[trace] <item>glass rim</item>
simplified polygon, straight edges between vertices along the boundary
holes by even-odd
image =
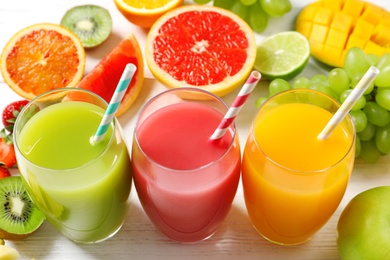
[[[111,123],[113,126],[113,131],[110,138],[106,146],[97,156],[85,163],[76,167],[69,168],[63,169],[58,169],[49,167],[45,167],[37,164],[33,162],[24,155],[19,148],[17,137],[20,134],[16,131],[13,132],[13,141],[15,148],[20,155],[30,164],[39,169],[44,169],[45,171],[63,173],[61,172],[65,172],[74,171],[80,169],[85,168],[92,164],[97,159],[101,157],[105,154],[112,143],[113,142],[118,125],[117,119],[115,116]],[[19,120],[22,120],[20,116],[33,104],[37,101],[43,97],[54,94],[57,92],[71,92],[76,91],[83,92],[95,97],[105,105],[107,110],[108,104],[102,97],[95,93],[89,90],[80,88],[72,87],[66,88],[59,88],[50,90],[40,94],[33,98],[34,99],[29,100],[28,104],[24,106],[16,120],[14,126],[15,131],[17,125],[19,124]]]
[[[293,173],[298,174],[311,174],[322,173],[327,171],[335,167],[343,162],[346,157],[350,154],[353,148],[356,141],[356,133],[354,124],[351,117],[348,112],[346,116],[343,121],[347,120],[350,124],[351,127],[352,139],[348,149],[346,152],[338,161],[331,165],[324,168],[317,169],[313,170],[299,170],[287,167],[277,162],[268,156],[259,145],[258,140],[254,136],[254,125],[257,117],[261,111],[265,104],[279,97],[279,96],[295,92],[310,93],[316,94],[321,96],[331,101],[335,105],[339,108],[341,104],[337,100],[326,94],[316,90],[309,89],[303,88],[298,89],[292,89],[283,91],[278,93],[271,97],[261,104],[256,113],[254,118],[251,123],[250,133],[253,137],[254,142],[259,151],[262,153],[266,160],[270,162],[274,165],[280,168]]]
[[[181,87],[177,88],[174,88],[162,91],[150,99],[144,104],[139,112],[137,117],[133,135],[134,135],[134,140],[139,150],[145,158],[146,158],[154,165],[158,166],[158,167],[172,172],[189,173],[201,170],[216,164],[224,158],[228,153],[231,149],[235,142],[237,135],[237,129],[234,120],[228,129],[232,129],[231,133],[232,138],[226,150],[217,159],[198,167],[189,169],[176,169],[168,167],[162,164],[157,162],[150,157],[144,150],[141,145],[139,141],[138,135],[138,131],[140,120],[143,113],[149,105],[162,96],[168,94],[172,92],[184,92],[182,91],[191,92],[198,92],[209,96],[220,103],[225,107],[227,112],[229,106],[221,98],[210,92],[205,90],[193,87]],[[194,103],[195,102],[200,100],[193,99]]]

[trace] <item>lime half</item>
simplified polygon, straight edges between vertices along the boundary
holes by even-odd
[[[296,76],[305,68],[310,56],[310,47],[309,42],[306,37],[299,33],[294,31],[283,32],[277,33],[266,38],[257,45],[257,54],[254,67],[257,70],[266,78],[270,80],[277,78],[281,78],[286,80],[290,80]]]

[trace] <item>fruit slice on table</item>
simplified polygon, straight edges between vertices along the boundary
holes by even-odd
[[[99,45],[107,39],[110,34],[112,30],[112,19],[110,13],[104,8],[99,6],[93,5],[82,5],[80,6],[76,6],[68,10],[62,18],[60,23],[67,28],[76,34],[80,39],[82,43],[85,48],[95,47],[95,46]]]
[[[245,82],[253,68],[256,55],[256,44],[254,34],[250,28],[243,20],[233,13],[217,7],[197,5],[187,5],[168,12],[157,20],[150,30],[146,40],[146,61],[150,70],[156,79],[169,88],[186,87],[196,87],[207,90],[219,96],[227,94]]]
[[[124,16],[127,20],[134,24],[144,28],[150,28],[157,19],[162,15],[168,11],[173,9],[183,4],[184,0],[156,0],[152,1],[148,0],[114,0],[115,4],[118,9]]]
[[[310,4],[303,8],[296,20],[296,30],[306,36],[310,42],[312,56],[324,63],[336,67],[343,67],[344,56],[349,49],[353,47],[360,47],[368,54],[374,54],[381,57],[384,53],[390,52],[390,13],[382,8],[368,2],[359,0],[322,0]]]
[[[1,73],[6,84],[18,94],[27,99],[31,99],[40,94],[49,90],[64,87],[74,87],[80,80],[84,73],[86,57],[84,49],[80,40],[76,35],[64,27],[56,24],[40,23],[24,28],[11,37],[1,53],[0,62]]]
[[[0,244],[0,259],[7,260],[19,259],[20,257],[20,255],[16,249]]]
[[[13,176],[1,179],[0,180],[0,237],[9,240],[20,240],[30,235],[40,227],[45,218],[44,214],[36,207],[30,199],[23,182],[20,176]]]
[[[123,72],[123,71],[127,63],[133,63],[137,68],[137,69],[123,98],[115,115],[119,116],[129,108],[140,92],[144,79],[144,62],[141,49],[140,48],[137,40],[133,34],[131,34],[126,38],[124,39],[107,54],[80,82],[77,87],[89,90],[99,95],[108,103],[109,103]]]
[[[257,45],[257,54],[254,67],[268,79],[283,78],[281,79],[289,80],[298,75],[305,67],[310,57],[310,46],[308,40],[300,33],[292,31],[286,31],[269,36]]]

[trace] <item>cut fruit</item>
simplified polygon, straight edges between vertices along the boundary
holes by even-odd
[[[131,34],[126,38],[124,39],[95,66],[80,82],[77,87],[89,90],[97,94],[101,97],[108,103],[109,103],[124,70],[125,66],[129,63],[134,64],[137,68],[137,69],[122,100],[116,113],[116,116],[119,116],[129,108],[139,94],[144,81],[144,62],[141,49],[140,48],[137,40],[133,34]]]
[[[23,182],[20,176],[13,176],[1,179],[0,180],[0,237],[9,240],[20,240],[30,235],[40,227],[45,218],[44,214],[38,209],[30,199]]]
[[[268,37],[258,44],[257,49],[257,53],[254,68],[264,75],[264,77],[270,80],[277,78],[281,78],[286,80],[290,80],[299,74],[306,66],[310,57],[310,46],[308,40],[300,33],[292,31],[283,32],[277,33]]]
[[[0,245],[0,259],[5,260],[12,260],[20,258],[20,255],[16,249],[3,245]]]
[[[184,0],[156,0],[152,1],[148,0],[114,0],[115,4],[118,9],[124,16],[127,20],[134,24],[144,28],[150,28],[157,19],[166,12],[171,10],[183,4]]]
[[[169,88],[186,87],[198,87],[220,96],[226,95],[244,83],[246,79],[252,71],[256,55],[256,44],[254,34],[250,27],[240,18],[231,12],[224,9],[212,6],[196,5],[186,5],[171,11],[159,18],[150,30],[146,40],[146,61],[150,70],[156,79]]]
[[[0,66],[2,75],[6,84],[19,95],[30,100],[38,95],[50,90],[58,88],[73,87],[79,82],[84,73],[86,57],[84,49],[81,42],[77,36],[66,28],[55,24],[42,23],[30,26],[23,29],[18,32],[8,41],[3,50],[0,59]]]
[[[81,6],[76,6],[68,10],[62,18],[60,23],[67,28],[76,34],[80,39],[82,43],[85,48],[89,48],[94,47],[99,45],[106,40],[111,33],[112,29],[112,19],[110,13],[104,8],[99,6],[93,5],[83,5]]]
[[[312,56],[323,63],[333,67],[343,67],[344,58],[348,50],[353,47],[360,47],[368,54],[374,54],[381,57],[384,53],[390,52],[390,13],[386,10],[368,1],[354,0],[321,0],[309,4],[301,10],[296,20],[296,30],[306,36],[309,40],[311,47],[311,52]]]

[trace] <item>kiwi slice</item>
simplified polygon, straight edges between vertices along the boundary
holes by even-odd
[[[45,218],[44,214],[37,208],[31,200],[27,192],[23,182],[20,176],[13,176],[0,179],[0,237],[7,240],[20,240],[30,235],[40,227]]]
[[[112,20],[111,16],[108,11],[104,8],[96,5],[83,5],[79,6],[76,6],[68,10],[63,17],[60,24],[64,26],[76,34],[80,38],[82,45],[86,48],[90,48],[99,45],[106,40],[111,33],[112,29]]]

